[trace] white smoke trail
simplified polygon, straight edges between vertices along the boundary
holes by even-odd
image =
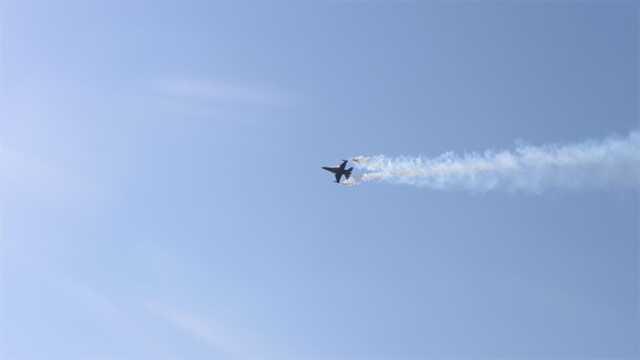
[[[434,158],[411,157],[361,156],[353,158],[356,168],[363,172],[352,181],[351,185],[372,181],[383,181],[429,187],[433,189],[464,189],[474,191],[485,191],[497,189],[530,191],[537,192],[547,188],[604,188],[612,186],[634,188],[640,188],[640,133],[632,132],[626,137],[611,137],[601,141],[589,141],[569,145],[519,146],[514,150],[492,151],[459,155],[449,152]]]

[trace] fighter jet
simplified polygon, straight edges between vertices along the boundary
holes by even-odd
[[[330,172],[334,173],[336,181],[334,182],[339,183],[343,174],[345,178],[348,179],[350,178],[353,167],[346,169],[345,168],[348,161],[349,160],[343,160],[342,164],[340,166],[334,167],[323,167],[321,168]]]

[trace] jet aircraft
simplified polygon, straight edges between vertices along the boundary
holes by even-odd
[[[348,179],[350,178],[353,167],[346,169],[345,168],[348,161],[349,160],[343,160],[342,164],[338,166],[334,167],[322,167],[322,169],[326,170],[334,174],[336,181],[334,182],[339,183],[343,174],[345,178]]]

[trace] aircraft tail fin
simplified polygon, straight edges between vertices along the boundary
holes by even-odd
[[[345,170],[344,175],[346,179],[349,179],[351,175],[351,173],[353,169],[353,167],[349,167],[351,168]]]

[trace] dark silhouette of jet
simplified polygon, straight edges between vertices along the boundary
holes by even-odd
[[[343,160],[342,164],[340,166],[334,167],[323,167],[321,168],[330,172],[334,173],[336,181],[334,182],[339,183],[343,174],[345,178],[348,179],[350,178],[353,167],[346,169],[345,168],[348,161],[347,160]]]

